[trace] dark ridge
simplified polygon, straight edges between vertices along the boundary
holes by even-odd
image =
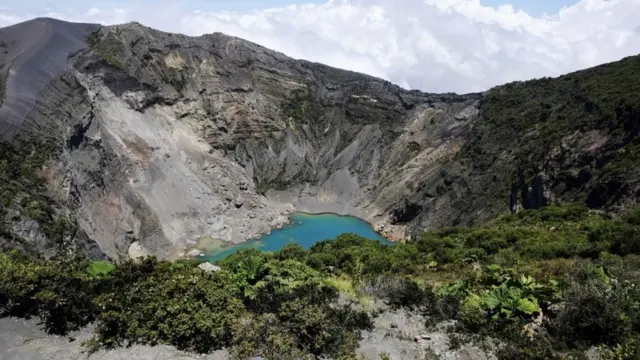
[[[2,93],[4,100],[0,108],[0,139],[8,140],[12,138],[20,127],[24,119],[34,106],[37,95],[41,89],[66,67],[69,55],[87,47],[86,39],[89,34],[100,27],[96,24],[72,23],[49,18],[38,18],[0,29],[0,43],[8,44],[3,52],[0,52],[0,79],[5,79]]]

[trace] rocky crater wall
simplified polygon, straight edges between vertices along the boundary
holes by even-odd
[[[82,208],[79,214],[80,225],[111,254],[123,254],[125,245],[137,241],[133,254],[149,252],[165,257],[179,256],[203,236],[236,243],[265,232],[284,223],[288,212],[298,210],[313,212],[328,211],[359,216],[371,222],[391,238],[403,239],[405,225],[390,225],[397,220],[390,216],[398,205],[402,208],[418,182],[431,176],[439,166],[454,155],[477,114],[479,96],[432,95],[405,91],[385,81],[312,63],[298,61],[245,41],[219,34],[194,38],[158,32],[135,23],[122,26],[103,28],[93,37],[91,48],[73,57],[74,71],[79,82],[87,89],[94,116],[77,148],[69,152],[76,160],[79,179],[89,179],[80,186]],[[94,186],[99,178],[108,179],[102,188]]]
[[[561,94],[578,91],[579,84],[639,65],[637,59],[624,60],[614,67],[592,70],[584,80],[580,72],[562,78],[504,85],[483,94],[432,94],[405,90],[383,80],[292,58],[249,42],[219,33],[196,37],[165,33],[134,23],[104,28],[37,18],[55,32],[74,35],[65,59],[56,56],[51,77],[38,92],[27,116],[2,123],[6,134],[17,134],[12,139],[44,139],[54,145],[47,161],[37,168],[46,173],[47,196],[52,202],[51,220],[63,215],[75,219],[82,235],[72,232],[76,244],[95,256],[123,258],[151,253],[166,259],[182,256],[202,238],[237,243],[286,223],[289,211],[330,212],[360,216],[392,240],[406,240],[426,229],[483,222],[502,212],[538,207],[554,201],[587,201],[595,207],[623,207],[639,197],[637,166],[616,166],[624,172],[611,179],[611,173],[600,171],[605,163],[627,163],[626,154],[633,154],[638,128],[631,111],[612,110],[618,122],[604,122],[605,104],[594,93],[585,104],[583,97],[566,98]],[[0,67],[3,80],[11,69],[18,78],[30,62],[29,51],[20,56],[7,52]],[[6,99],[16,99],[16,90],[4,83],[2,111],[8,111]],[[611,89],[626,87],[625,93],[634,93],[634,79],[622,78]],[[44,234],[37,229],[15,237],[33,243]],[[43,45],[27,39],[15,39],[15,46],[26,48]],[[24,203],[13,210],[23,215]],[[31,218],[19,215],[21,225]]]

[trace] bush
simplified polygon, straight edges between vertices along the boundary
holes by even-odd
[[[414,243],[389,246],[351,234],[314,245],[310,251],[292,244],[273,254],[251,249],[240,251],[219,262],[223,270],[208,274],[197,267],[198,261],[165,262],[151,257],[115,265],[102,261],[90,263],[61,259],[53,260],[31,259],[14,252],[0,254],[0,316],[39,316],[48,331],[62,334],[96,320],[95,335],[89,344],[93,349],[140,343],[173,345],[180,349],[205,352],[228,346],[238,359],[256,356],[278,359],[313,357],[352,358],[362,330],[373,327],[371,316],[349,301],[361,299],[363,294],[385,300],[390,307],[418,311],[426,317],[428,326],[446,320],[457,320],[457,331],[500,339],[503,345],[498,357],[530,359],[549,358],[594,346],[621,360],[636,355],[635,334],[640,332],[640,288],[637,278],[637,230],[633,214],[620,219],[586,212],[581,208],[555,208],[508,216],[481,227],[444,229],[427,233]],[[540,314],[547,320],[536,339],[513,337]],[[435,279],[440,285],[436,291],[427,284]],[[494,259],[513,268],[492,264]],[[339,291],[351,293],[341,297]]]
[[[562,205],[556,204],[547,206],[534,210],[523,210],[512,216],[503,218],[503,222],[517,222],[521,224],[533,225],[537,224],[546,223],[578,222],[586,219],[588,215],[589,209],[583,204],[577,203],[573,204]]]
[[[430,291],[432,295],[433,293],[432,289],[426,290],[422,288],[414,281],[401,278],[399,282],[397,290],[389,294],[389,304],[393,307],[397,308],[404,307],[412,309],[423,306],[428,298],[427,292]],[[434,296],[430,297],[434,299]]]
[[[275,256],[277,259],[284,260],[289,259],[303,262],[306,260],[308,253],[303,247],[298,244],[287,244],[284,248],[277,252],[276,252]]]
[[[550,321],[549,328],[550,332],[563,340],[571,346],[579,348],[601,344],[612,346],[624,343],[626,339],[640,330],[640,310],[637,306],[640,302],[640,293],[637,282],[623,281],[608,277],[601,268],[590,265],[585,265],[575,271],[571,276],[563,295],[562,307],[557,316]]]
[[[293,356],[301,352],[317,356],[326,355],[336,356],[352,354],[357,346],[360,330],[372,328],[371,318],[366,312],[355,310],[349,305],[337,305],[338,293],[334,287],[328,286],[317,271],[300,262],[293,260],[271,260],[260,267],[258,274],[253,281],[253,285],[247,285],[241,290],[247,310],[261,317],[252,317],[254,326],[264,326],[265,322],[271,324],[277,320],[278,327],[287,331],[281,333],[280,345],[289,344],[283,348],[273,343],[274,338],[264,338],[264,344],[269,348],[264,351],[277,353],[283,356],[284,352]],[[236,272],[235,276],[246,272]],[[295,347],[291,348],[293,338]],[[240,280],[242,284],[248,283]]]
[[[511,335],[507,342],[497,350],[496,355],[498,360],[553,360],[570,359],[562,356],[555,350],[551,339],[544,334],[538,335],[533,338],[521,334],[520,329],[512,327],[509,332]],[[504,333],[508,333],[506,330]]]
[[[609,347],[601,347],[599,353],[601,360],[635,360],[640,359],[640,337],[636,334],[622,344],[617,345],[611,348]]]
[[[633,225],[640,226],[640,205],[634,205],[631,209],[624,214],[623,218],[626,223]]]
[[[360,330],[371,330],[373,326],[371,319],[367,313],[353,309],[348,305],[330,307],[328,302],[319,303],[321,298],[298,296],[298,299],[284,302],[278,311],[277,316],[296,338],[298,347],[315,356],[328,355],[332,357],[353,353],[357,347],[360,336]],[[307,289],[299,289],[300,294]]]
[[[360,291],[367,295],[373,296],[385,300],[387,304],[395,308],[403,308],[416,309],[428,305],[427,302],[435,299],[435,294],[431,288],[424,289],[418,285],[415,281],[402,277],[386,275],[382,275],[367,280],[360,286]]]
[[[640,227],[622,222],[611,222],[594,229],[589,234],[589,239],[591,242],[605,244],[606,247],[611,253],[623,256],[640,253]]]
[[[55,334],[65,334],[70,331],[75,330],[94,320],[97,310],[92,303],[96,284],[90,281],[89,276],[74,265],[59,261],[52,262],[38,261],[34,262],[22,256],[16,252],[5,254],[0,254],[0,316],[11,316],[26,317],[37,316],[42,319],[46,331]]]
[[[233,336],[233,343],[231,349],[231,353],[234,358],[242,360],[252,358],[257,354],[267,359],[272,359],[295,360],[304,358],[305,352],[299,349],[297,339],[278,319],[274,314],[267,313],[260,315],[248,314],[235,323],[232,328]]]
[[[15,252],[0,254],[0,316],[41,317],[48,331],[63,334],[96,320],[94,336],[87,344],[92,350],[134,344],[170,344],[180,349],[204,353],[224,347],[231,347],[238,357],[249,357],[261,354],[272,359],[331,356],[336,357],[353,355],[362,329],[371,329],[372,322],[368,313],[356,310],[349,304],[338,305],[338,291],[327,284],[319,272],[296,260],[278,260],[272,256],[248,251],[234,256],[228,263],[229,269],[208,273],[198,268],[195,262],[172,263],[148,257],[138,261],[128,261],[115,265],[106,262],[78,263],[60,260],[31,260]]]
[[[231,278],[226,272],[207,273],[196,268],[189,269],[173,267],[164,263],[157,263],[150,273],[153,262],[142,262],[139,267],[134,264],[126,264],[129,271],[142,275],[124,287],[117,286],[113,291],[99,296],[95,302],[101,310],[98,320],[93,341],[93,347],[113,347],[138,343],[154,345],[160,343],[175,345],[178,349],[202,352],[207,352],[227,346],[231,343],[231,328],[234,322],[246,312],[242,303],[231,288]],[[123,271],[119,268],[114,273]]]

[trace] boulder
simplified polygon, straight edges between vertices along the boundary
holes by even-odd
[[[221,270],[221,268],[208,262],[205,262],[200,264],[199,263],[198,268],[199,268],[206,272],[216,272]]]
[[[197,249],[193,249],[188,252],[187,251],[187,256],[192,257],[198,256],[201,255],[201,251]]]

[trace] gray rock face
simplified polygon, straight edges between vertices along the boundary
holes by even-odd
[[[296,210],[313,212],[328,211],[359,216],[369,221],[388,237],[403,239],[406,227],[416,216],[410,199],[422,182],[438,176],[437,169],[456,154],[477,114],[481,95],[434,95],[405,90],[376,78],[290,58],[247,41],[217,33],[196,38],[164,33],[134,23],[98,29],[83,45],[71,40],[64,66],[54,60],[58,75],[48,82],[20,126],[20,134],[55,137],[64,148],[61,157],[54,159],[56,172],[51,177],[51,191],[64,201],[75,203],[74,212],[80,227],[109,257],[125,257],[130,253],[150,253],[166,259],[183,256],[203,237],[236,244],[286,222],[286,213]],[[63,23],[64,34],[87,34],[88,25]],[[19,78],[35,70],[8,62],[3,67]],[[42,41],[24,37],[16,42],[22,48],[42,47]],[[38,25],[28,22],[9,28],[13,34]],[[15,91],[8,85],[5,99],[11,99]],[[10,111],[10,102],[5,101],[1,111]],[[43,24],[60,24],[46,18]],[[23,55],[22,63],[32,61]]]

